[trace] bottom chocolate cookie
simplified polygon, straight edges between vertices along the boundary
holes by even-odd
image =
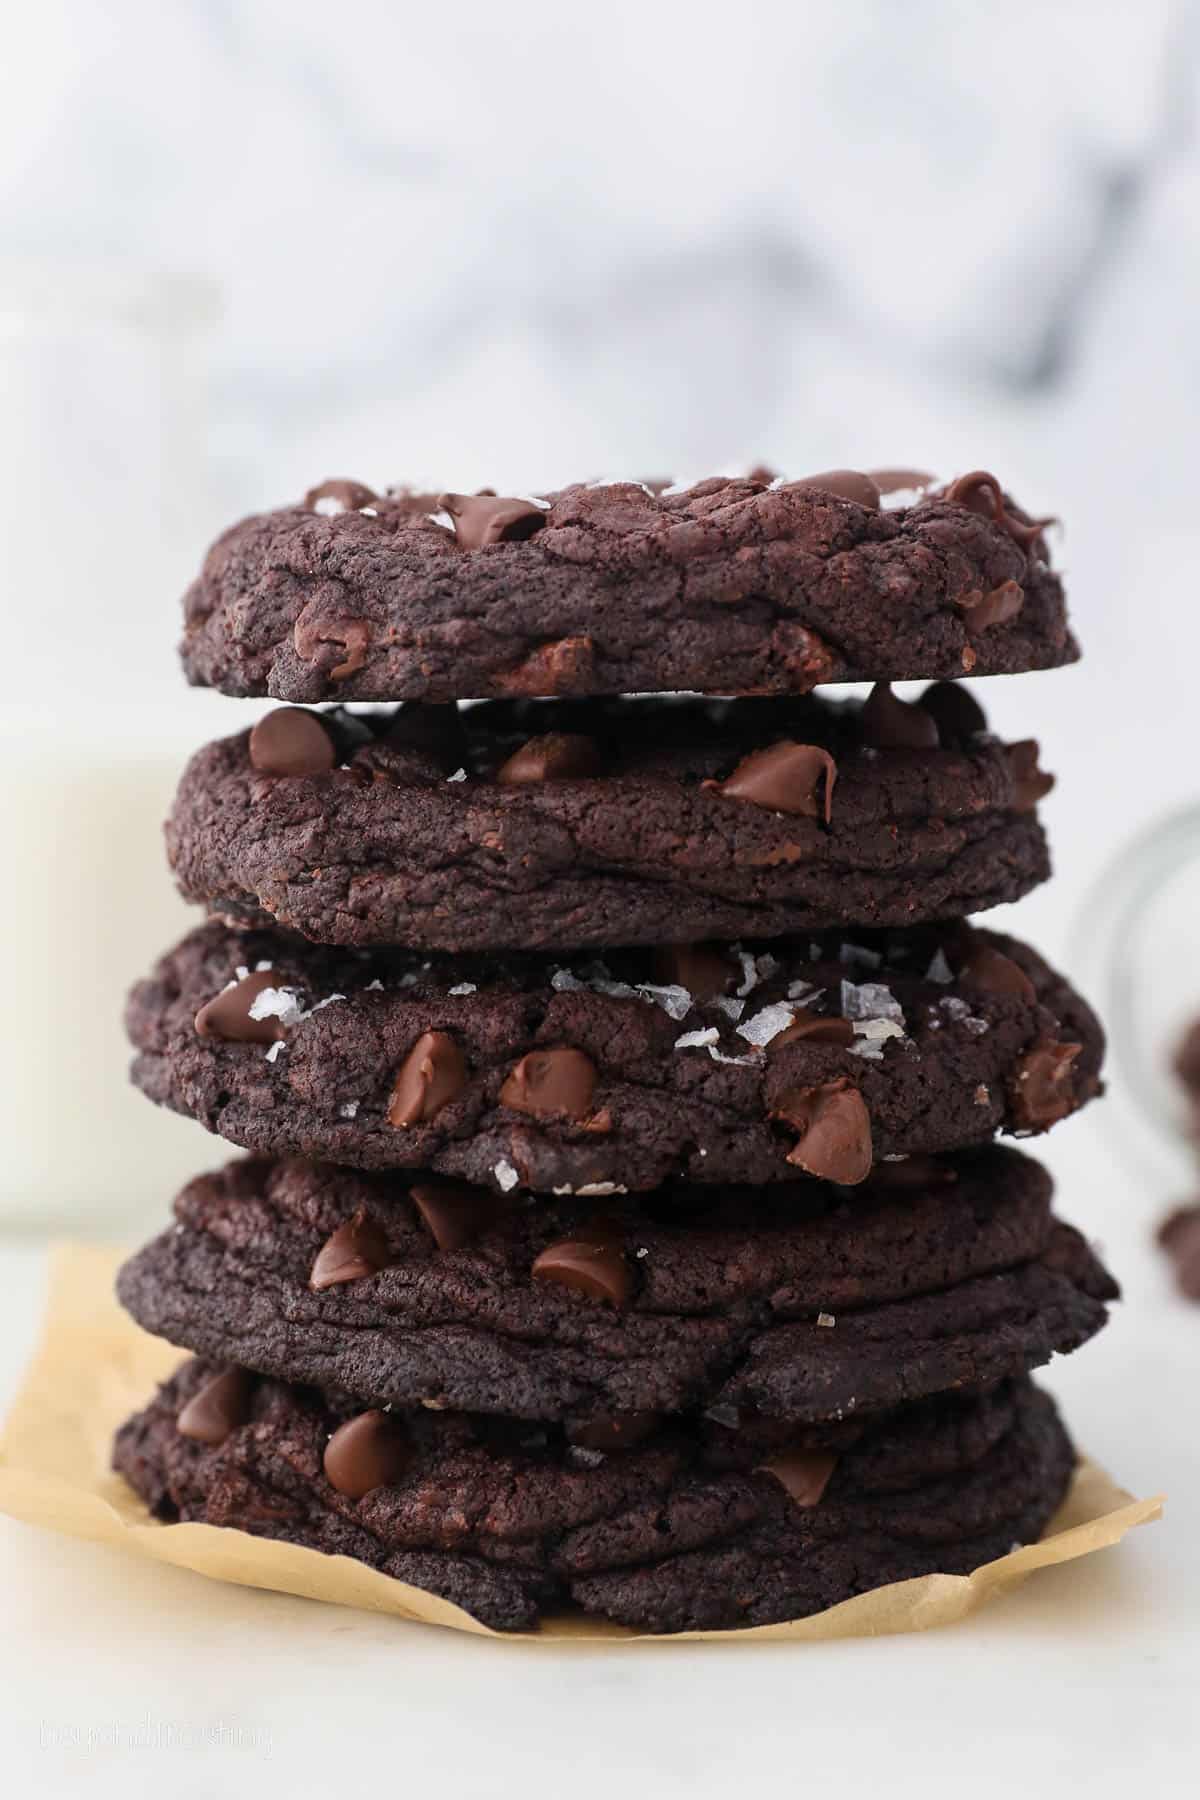
[[[113,1463],[161,1520],[196,1520],[347,1556],[450,1600],[495,1629],[522,1629],[569,1605],[651,1632],[731,1628],[806,1616],[873,1587],[932,1572],[964,1573],[1039,1536],[1066,1490],[1075,1459],[1052,1401],[1026,1381],[1005,1383],[985,1394],[947,1396],[874,1418],[799,1430],[759,1421],[729,1429],[707,1419],[646,1426],[628,1417],[622,1438],[570,1443],[556,1427],[446,1412],[381,1412],[227,1366],[188,1362],[117,1434]]]

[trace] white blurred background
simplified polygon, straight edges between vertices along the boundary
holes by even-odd
[[[1047,808],[1059,879],[1022,905],[1016,927],[1103,989],[1085,918],[1102,871],[1139,830],[1196,796],[1195,697],[1200,260],[1199,14],[1193,1],[807,0],[507,9],[466,0],[449,9],[308,0],[42,0],[6,9],[0,76],[0,593],[10,670],[3,719],[3,919],[9,1002],[0,1058],[0,1213],[33,1226],[73,1219],[105,1232],[154,1222],[179,1178],[221,1158],[220,1146],[126,1092],[121,993],[186,918],[167,881],[157,829],[185,750],[246,718],[246,705],[184,690],[174,659],[179,594],[212,533],[242,511],[292,498],[325,475],[519,491],[592,475],[698,475],[764,461],[794,476],[837,465],[991,466],[1031,507],[1062,515],[1057,546],[1087,657],[1081,669],[988,684],[980,697],[1006,735],[1038,735],[1061,784]],[[1108,1207],[1136,1262],[1148,1223],[1176,1175],[1150,1143]],[[1049,1160],[1108,1162],[1099,1116],[1055,1134]],[[1177,1009],[1200,997],[1185,955],[1170,980]]]

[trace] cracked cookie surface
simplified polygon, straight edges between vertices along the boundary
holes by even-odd
[[[386,1480],[356,1497],[339,1490],[327,1472],[329,1437],[353,1419],[354,1407],[307,1389],[237,1374],[214,1364],[188,1363],[117,1433],[113,1463],[162,1521],[195,1520],[350,1557],[454,1602],[494,1629],[522,1629],[570,1605],[651,1631],[730,1627],[804,1616],[871,1587],[931,1571],[966,1572],[1020,1542],[1035,1541],[1065,1491],[1074,1457],[1050,1399],[1024,1382],[904,1411],[849,1434],[811,1434],[778,1446],[703,1422],[681,1422],[620,1453],[588,1452],[510,1422],[447,1414],[393,1414],[387,1422]],[[198,1397],[233,1374],[237,1401],[202,1439],[186,1434]]]
[[[327,945],[396,944],[445,951],[596,946],[788,933],[843,924],[897,926],[963,915],[1018,898],[1050,874],[1045,839],[1033,807],[1050,785],[1030,744],[1006,745],[989,735],[974,701],[955,690],[933,689],[927,706],[905,704],[883,687],[864,705],[816,699],[711,702],[672,700],[488,703],[465,710],[416,706],[374,716],[285,712],[194,755],[180,785],[166,833],[170,859],[183,895],[238,924],[276,922]]]
[[[587,1426],[606,1418],[715,1409],[717,1417],[763,1416],[814,1425],[951,1389],[984,1387],[1075,1348],[1099,1329],[1116,1288],[1078,1234],[1052,1216],[1047,1172],[1017,1151],[996,1148],[937,1161],[882,1166],[871,1183],[853,1192],[824,1184],[777,1190],[669,1188],[649,1197],[535,1199],[291,1161],[244,1160],[191,1182],[176,1200],[176,1224],[127,1262],[117,1283],[120,1300],[145,1329],[200,1354],[351,1394],[377,1406],[424,1404]],[[578,1286],[580,1247],[595,1247],[603,1260],[589,1287]]]
[[[692,691],[726,694],[804,693],[820,683],[864,679],[945,679],[1055,667],[1077,658],[1059,578],[1047,564],[1041,535],[988,477],[952,500],[961,483],[890,511],[817,485],[716,478],[682,491],[655,492],[638,483],[571,486],[524,510],[518,541],[504,541],[503,501],[497,503],[498,542],[434,512],[436,497],[349,495],[334,516],[297,505],[245,519],[216,540],[185,600],[184,668],[191,681],[227,692],[309,702],[331,699],[406,700]]]
[[[1089,1007],[1032,949],[1002,935],[951,925],[889,933],[827,933],[796,943],[691,947],[664,963],[655,951],[610,952],[603,961],[532,956],[423,959],[413,952],[328,950],[275,930],[234,931],[214,921],[190,933],[132,993],[127,1010],[135,1082],[151,1098],[189,1115],[240,1147],[366,1167],[418,1167],[503,1189],[645,1190],[666,1181],[769,1183],[815,1175],[853,1184],[883,1157],[984,1143],[998,1131],[1041,1131],[1097,1093],[1104,1037]]]

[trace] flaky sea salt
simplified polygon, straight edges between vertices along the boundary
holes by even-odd
[[[727,1055],[710,1043],[707,1047],[709,1056],[716,1062],[727,1065],[742,1066],[756,1066],[760,1059],[749,1055]]]
[[[850,1053],[871,1060],[881,1060],[883,1055],[882,1044],[892,1038],[903,1039],[905,1034],[902,1026],[889,1017],[854,1021],[855,1042],[848,1047]]]
[[[711,1027],[686,1032],[675,1040],[674,1047],[677,1050],[694,1047],[699,1048],[710,1046],[720,1042],[720,1034],[717,1028]]]
[[[339,1107],[339,1117],[348,1120],[354,1120],[358,1113],[360,1102],[356,1100],[342,1102]]]
[[[903,1008],[886,985],[874,983],[857,984],[843,979],[841,986],[841,1011],[843,1016],[852,1020],[887,1018],[895,1020],[902,1026],[904,1021]]]
[[[682,1019],[692,1010],[693,1000],[691,993],[686,987],[678,984],[660,985],[645,983],[638,983],[638,992],[646,996],[664,1009],[671,1018],[677,1021]]]
[[[753,1045],[760,1047],[765,1046],[791,1025],[794,1019],[794,1006],[785,1002],[778,1002],[767,1006],[736,1026],[737,1033]]]
[[[464,982],[451,987],[448,991],[449,995],[454,996],[464,996],[477,992],[476,984],[468,982]]]
[[[758,964],[754,956],[735,944],[732,948],[740,963],[742,972],[742,979],[736,990],[737,997],[745,998],[759,982]]]
[[[384,985],[381,979],[377,978],[368,984],[364,991],[366,992],[379,991],[383,991]]]
[[[517,1170],[510,1162],[502,1158],[496,1164],[493,1171],[497,1182],[502,1191],[507,1192],[518,1185],[520,1178]]]
[[[627,1187],[612,1181],[606,1180],[586,1183],[576,1189],[577,1195],[581,1197],[603,1197],[615,1194],[622,1194],[628,1191]]]
[[[818,1327],[827,1328],[833,1328],[836,1324],[836,1316],[822,1311],[817,1317],[816,1323]]]
[[[944,985],[949,984],[953,979],[953,973],[943,950],[939,948],[933,957],[927,969],[925,978],[929,981]]]
[[[990,1029],[988,1021],[972,1014],[967,1003],[957,996],[945,996],[938,1003],[939,1007],[952,1019],[972,1035],[981,1036]]]
[[[460,767],[447,777],[447,781],[451,783],[465,782],[467,779],[467,772],[465,767]]]
[[[287,1048],[286,1043],[282,1040],[276,1040],[267,1050],[265,1054],[265,1060],[273,1064],[278,1058]]]
[[[554,970],[551,976],[551,985],[554,990],[559,992],[583,990],[587,985],[577,978],[569,969],[559,968]]]
[[[713,1004],[722,1011],[732,1020],[738,1020],[742,1015],[745,1008],[745,1001],[732,996],[719,996],[714,999]]]
[[[294,1024],[304,1016],[304,1010],[295,989],[281,987],[265,987],[255,996],[249,1009],[249,1019],[257,1021],[276,1018],[286,1025]]]

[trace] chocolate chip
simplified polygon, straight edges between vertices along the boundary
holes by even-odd
[[[467,1066],[462,1052],[453,1037],[443,1031],[428,1031],[416,1041],[396,1076],[387,1113],[388,1122],[399,1129],[427,1123],[462,1092],[467,1080]]]
[[[337,1227],[320,1250],[310,1271],[309,1286],[316,1291],[373,1275],[387,1266],[389,1258],[387,1242],[381,1230],[361,1206],[352,1217]]]
[[[600,771],[599,749],[593,740],[585,736],[560,733],[552,733],[532,738],[504,762],[494,777],[502,786],[593,777]]]
[[[967,627],[973,633],[1009,621],[1020,613],[1024,602],[1024,589],[1014,580],[1010,579],[990,590],[972,589],[954,602],[964,614]]]
[[[979,943],[972,948],[958,975],[960,983],[1000,996],[1014,998],[1029,1004],[1035,1003],[1037,996],[1033,982],[1015,961],[985,944]]]
[[[1028,553],[1038,547],[1045,528],[1055,522],[1054,516],[1033,520],[1009,510],[999,480],[987,470],[976,470],[958,478],[947,487],[943,496],[946,501],[962,505],[982,516],[989,518],[1008,533],[1020,547]]]
[[[497,673],[493,679],[493,688],[503,693],[535,697],[587,691],[593,679],[594,645],[591,637],[578,636],[549,641],[539,646],[510,670]]]
[[[872,477],[859,471],[840,469],[817,474],[788,484],[789,488],[821,491],[852,502],[871,510],[878,510],[880,505],[880,489]]]
[[[514,1110],[541,1118],[562,1117],[582,1120],[590,1111],[597,1075],[594,1065],[584,1053],[572,1047],[561,1046],[527,1053],[512,1069],[500,1090],[499,1103]]]
[[[245,1368],[231,1367],[211,1378],[196,1392],[179,1413],[176,1423],[180,1435],[212,1447],[221,1446],[234,1430],[249,1420],[255,1377]]]
[[[281,987],[283,983],[278,971],[261,969],[248,975],[207,1002],[195,1015],[195,1032],[203,1038],[217,1038],[225,1041],[270,1044],[283,1036],[283,1024],[277,1016],[255,1019],[250,1016],[251,1007],[259,995],[268,989]]]
[[[923,1190],[955,1184],[958,1179],[957,1171],[950,1165],[926,1154],[912,1154],[897,1160],[888,1160],[875,1163],[870,1176],[871,1186],[891,1190]]]
[[[1013,774],[1014,788],[1012,804],[1015,811],[1022,813],[1031,811],[1055,787],[1055,777],[1041,770],[1038,764],[1039,746],[1036,740],[1023,740],[1008,746],[1008,760]]]
[[[653,1434],[660,1424],[660,1415],[651,1411],[635,1411],[598,1416],[582,1424],[568,1427],[568,1436],[571,1442],[584,1448],[607,1453],[633,1448]]]
[[[591,1235],[557,1241],[542,1251],[532,1265],[531,1274],[534,1279],[554,1283],[619,1308],[626,1304],[632,1288],[631,1273],[621,1245],[614,1236],[602,1229]]]
[[[332,736],[319,716],[300,708],[287,707],[274,710],[258,721],[252,729],[249,738],[249,759],[256,772],[274,776],[309,776],[326,772],[335,766],[337,755]]]
[[[333,503],[321,511],[354,511],[374,503],[378,497],[367,485],[350,479],[339,478],[327,480],[307,492],[304,497],[303,505],[308,511],[317,510],[320,502]]]
[[[708,783],[726,796],[782,813],[817,818],[823,814],[826,823],[830,822],[833,790],[837,775],[836,763],[826,750],[816,746],[783,741],[767,749],[754,752],[745,758],[723,783]]]
[[[860,729],[865,743],[876,748],[901,748],[924,749],[937,748],[940,741],[937,723],[931,713],[918,704],[907,703],[895,696],[888,682],[881,682],[874,686],[860,713]]]
[[[795,1504],[806,1509],[819,1504],[839,1459],[832,1452],[798,1449],[783,1452],[758,1467],[759,1471],[773,1477],[784,1489]]]
[[[491,1225],[503,1210],[503,1201],[484,1189],[463,1184],[424,1184],[410,1188],[410,1198],[438,1248],[443,1251],[457,1250],[470,1243]]]
[[[657,980],[664,985],[678,985],[687,990],[695,1002],[702,1004],[726,994],[738,979],[739,971],[731,958],[719,948],[707,943],[679,944],[660,945],[653,954],[653,969]]]
[[[313,623],[300,614],[293,629],[293,642],[298,657],[305,662],[315,661],[321,645],[336,644],[343,650],[343,659],[329,670],[329,678],[334,681],[346,680],[365,665],[370,639],[370,626],[363,618],[345,618]]]
[[[1012,1083],[1012,1107],[1014,1123],[1019,1130],[1041,1131],[1068,1115],[1075,1105],[1073,1066],[1082,1049],[1079,1043],[1064,1043],[1043,1036],[1019,1061]]]
[[[453,521],[456,540],[462,549],[475,550],[488,545],[527,539],[543,528],[546,522],[546,510],[527,500],[489,495],[466,496],[447,493],[438,497],[438,508],[450,515]]]
[[[964,742],[988,729],[986,717],[979,703],[960,682],[943,681],[932,684],[920,697],[917,704],[933,718],[938,728],[940,740],[944,745]]]
[[[379,1487],[393,1485],[402,1477],[411,1460],[411,1445],[400,1424],[383,1411],[372,1409],[348,1420],[333,1433],[326,1446],[323,1461],[325,1475],[335,1489],[346,1497],[358,1500]]]
[[[785,1044],[803,1041],[849,1046],[855,1040],[853,1022],[839,1015],[821,1015],[803,1007],[795,1007],[792,1023],[770,1040],[769,1048],[772,1054]]]
[[[860,1092],[844,1077],[830,1083],[786,1092],[778,1101],[770,1116],[790,1124],[800,1134],[786,1160],[811,1175],[843,1185],[857,1185],[866,1179],[872,1169],[872,1147],[870,1117]]]

